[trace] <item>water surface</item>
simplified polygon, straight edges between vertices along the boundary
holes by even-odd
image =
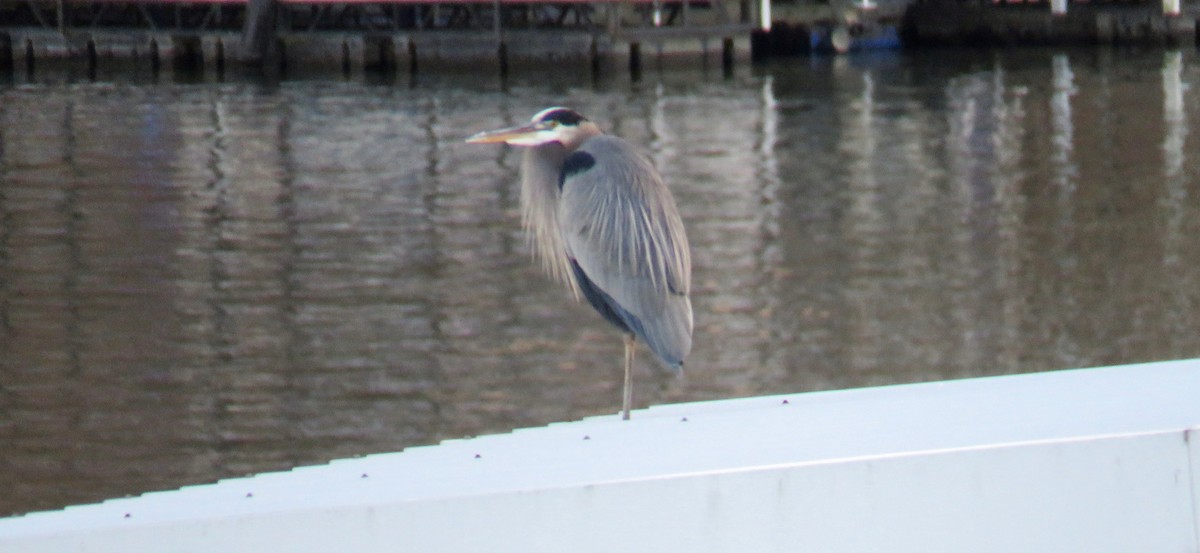
[[[450,75],[387,83],[315,79],[264,83],[110,77],[34,76],[0,88],[0,514],[46,509],[77,503],[616,411],[620,404],[621,342],[617,332],[539,273],[528,257],[519,225],[516,150],[462,143],[474,131],[518,123],[548,105],[570,105],[646,149],[674,189],[693,247],[696,344],[683,379],[652,372],[644,349],[634,393],[637,405],[913,382],[1199,356],[1200,352],[1200,137],[1200,76],[1194,51],[1100,49],[936,52],[790,60],[738,70],[731,79],[707,72],[646,73],[640,83],[566,75],[514,75],[504,84],[488,76]]]

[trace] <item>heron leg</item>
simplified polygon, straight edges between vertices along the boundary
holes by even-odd
[[[632,400],[632,367],[634,358],[635,344],[635,336],[630,333],[624,335],[624,345],[625,357],[622,420],[629,420]]]

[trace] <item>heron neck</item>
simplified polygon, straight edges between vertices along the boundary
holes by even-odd
[[[526,185],[537,184],[539,189],[548,194],[547,199],[557,200],[558,180],[560,176],[563,163],[567,154],[567,150],[561,143],[554,142],[526,148],[521,168],[523,181]]]
[[[527,232],[526,236],[535,256],[539,259],[544,270],[554,278],[566,284],[578,296],[578,286],[574,279],[558,219],[559,183],[563,162],[567,154],[567,148],[558,143],[550,143],[525,149],[521,170],[522,177],[521,198],[523,224]]]

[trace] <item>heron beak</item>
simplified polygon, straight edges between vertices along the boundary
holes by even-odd
[[[512,140],[519,140],[523,138],[528,138],[536,133],[545,130],[532,123],[514,127],[496,130],[480,132],[467,138],[465,142],[470,143],[484,144],[489,143],[506,143]]]

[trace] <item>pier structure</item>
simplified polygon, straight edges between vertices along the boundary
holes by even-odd
[[[770,8],[771,33],[755,33],[754,52],[756,58],[803,53],[844,53],[852,51],[927,45],[944,46],[1011,46],[1061,44],[1114,44],[1175,45],[1195,38],[1200,45],[1200,4],[1193,0],[789,0],[774,0]]]
[[[230,67],[251,67],[268,72],[331,69],[349,74],[368,71],[415,73],[430,68],[493,69],[502,73],[519,66],[557,64],[599,73],[624,67],[636,75],[642,68],[683,64],[730,68],[737,60],[749,60],[751,32],[760,25],[767,0],[0,0],[0,70],[32,72],[41,64],[66,62],[84,66],[93,75],[98,66],[130,60],[157,70],[166,67],[223,72]]]
[[[916,44],[980,44],[1003,45],[1056,44],[1173,44],[1182,42],[1189,36],[1197,38],[1196,28],[1200,28],[1197,6],[1185,6],[1181,0],[1086,1],[1082,0],[915,0],[905,12],[903,25],[905,42]]]

